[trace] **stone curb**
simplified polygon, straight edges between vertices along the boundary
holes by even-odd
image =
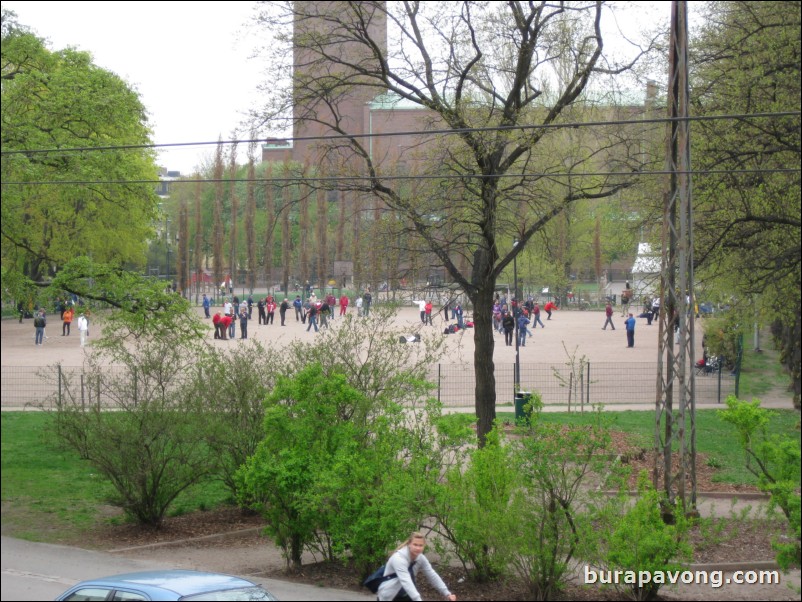
[[[234,531],[178,540],[120,548],[104,551],[107,553],[119,553],[143,550],[162,548],[174,546],[181,546],[194,543],[219,540],[260,532],[264,527],[253,527]]]

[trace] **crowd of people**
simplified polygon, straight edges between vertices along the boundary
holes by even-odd
[[[214,339],[228,340],[236,338],[236,328],[239,323],[240,339],[248,339],[248,323],[253,317],[254,304],[257,310],[258,325],[276,325],[276,310],[279,315],[279,325],[284,328],[294,312],[295,321],[306,326],[306,331],[325,329],[335,320],[336,309],[339,305],[339,317],[345,316],[351,303],[350,298],[344,293],[338,300],[331,292],[320,300],[311,290],[305,300],[298,294],[292,301],[287,297],[283,297],[280,302],[270,292],[264,297],[259,297],[254,303],[253,294],[241,300],[235,294],[224,298],[222,308],[211,315],[213,301],[204,293],[201,304],[206,318],[211,318],[215,328]],[[372,303],[372,295],[369,288],[365,292],[357,297],[354,303],[359,317],[369,316]]]

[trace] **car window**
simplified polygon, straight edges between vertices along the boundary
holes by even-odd
[[[110,588],[94,587],[85,587],[77,590],[64,599],[68,601],[105,601],[110,592]]]
[[[120,590],[116,590],[111,600],[116,601],[146,601],[150,599],[143,594],[136,592]]]
[[[271,594],[259,586],[251,587],[222,590],[213,592],[206,592],[181,598],[182,600],[201,601],[269,601],[278,600]]]

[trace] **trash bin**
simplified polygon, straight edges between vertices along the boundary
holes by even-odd
[[[515,405],[515,415],[516,423],[521,420],[526,420],[528,424],[528,421],[531,415],[531,409],[525,409],[525,405],[531,401],[532,394],[529,392],[520,391],[515,394],[514,407]]]

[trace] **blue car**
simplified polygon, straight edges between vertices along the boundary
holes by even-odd
[[[121,574],[98,579],[84,581],[76,585],[61,595],[55,600],[88,601],[123,600],[130,601],[210,600],[225,601],[272,601],[278,599],[260,586],[242,578],[224,574],[184,570],[160,570]]]

